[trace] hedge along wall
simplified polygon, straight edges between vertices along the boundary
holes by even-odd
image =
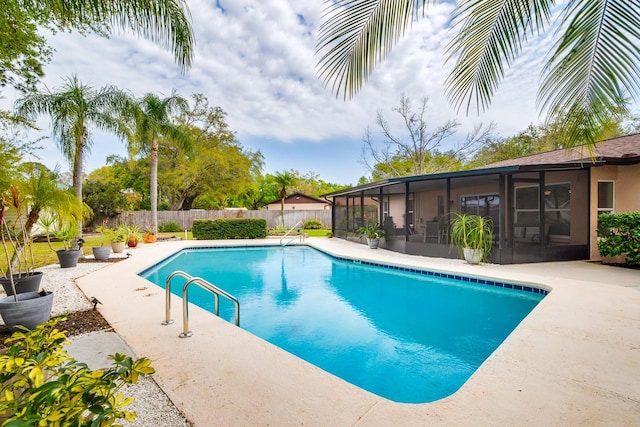
[[[189,211],[158,211],[158,223],[163,224],[169,222],[175,222],[179,224],[182,230],[191,230],[193,221],[197,219],[240,218],[261,218],[267,220],[267,227],[270,229],[280,226],[282,222],[282,212],[273,210],[193,210]],[[331,229],[332,224],[331,219],[331,210],[285,210],[284,215],[285,229],[290,229],[299,221],[303,221],[313,219],[320,221],[324,228]],[[152,221],[151,211],[136,211],[134,212],[124,212],[116,218],[111,218],[108,222],[108,227],[113,227],[120,222],[132,225],[138,225],[143,229],[151,225]]]
[[[598,215],[598,227],[597,231],[598,239],[598,249],[602,257],[613,257],[624,255],[626,259],[626,263],[633,264],[640,264],[640,212],[631,212],[627,213],[620,213],[602,214]]]
[[[267,223],[265,219],[249,218],[241,218],[237,219],[218,219],[214,220],[208,219],[193,220],[193,238],[200,240],[233,239],[246,239],[265,238],[267,235]]]

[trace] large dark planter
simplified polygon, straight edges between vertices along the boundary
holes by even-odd
[[[24,273],[20,274],[14,274],[13,278],[16,290],[17,293],[36,292],[40,289],[41,280],[43,276],[42,272],[33,272],[29,274]],[[7,277],[2,277],[0,281],[7,295],[13,295],[13,290],[11,286],[10,279]]]
[[[105,260],[109,258],[111,251],[111,247],[109,246],[95,246],[91,248],[95,259],[98,260]]]
[[[56,251],[59,261],[61,268],[65,268],[76,267],[79,258],[81,254],[81,250],[60,250]]]
[[[32,329],[37,325],[46,321],[49,319],[53,302],[53,292],[42,292],[30,292],[17,294],[18,301],[15,301],[16,296],[10,296],[0,299],[0,313],[7,328],[11,331],[15,331],[18,324],[26,327]]]

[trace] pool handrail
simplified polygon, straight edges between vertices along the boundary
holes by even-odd
[[[299,220],[292,228],[288,230],[280,240],[280,244],[281,246],[285,246],[295,240],[296,236],[292,238],[287,242],[283,244],[283,240],[295,229],[300,225],[303,225],[303,221]],[[303,234],[299,234],[301,235],[296,237],[299,237],[302,241],[303,235]]]
[[[183,286],[182,295],[183,319],[183,332],[178,335],[182,338],[193,336],[192,332],[188,330],[188,288],[193,283],[212,293],[214,297],[214,315],[219,316],[219,296],[221,295],[234,303],[235,307],[235,324],[239,327],[240,315],[240,307],[237,298],[207,281],[199,277],[193,277],[183,271],[178,270],[170,274],[166,280],[166,301],[165,320],[161,322],[164,325],[168,325],[174,322],[170,317],[171,295],[171,280],[178,275],[188,280]]]

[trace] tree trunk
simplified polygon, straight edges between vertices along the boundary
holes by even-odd
[[[151,227],[157,235],[158,221],[158,214],[157,210],[158,204],[158,156],[159,144],[157,139],[154,139],[152,145],[150,157],[150,202],[152,221]]]
[[[73,186],[76,197],[82,202],[83,198],[82,191],[83,163],[84,150],[85,146],[86,136],[86,130],[83,134],[82,139],[76,148],[74,159],[73,172]],[[79,217],[77,227],[77,236],[79,239],[82,235],[82,218]]]

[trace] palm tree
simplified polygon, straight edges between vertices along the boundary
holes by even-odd
[[[564,139],[566,147],[586,143],[592,147],[599,129],[614,118],[626,112],[625,96],[638,100],[640,92],[640,8],[637,1],[620,0],[598,1],[568,0],[561,4],[562,13],[554,13],[555,2],[551,0],[524,1],[520,0],[495,0],[473,1],[459,1],[453,15],[453,27],[458,30],[448,48],[449,59],[456,62],[447,82],[447,91],[450,101],[459,109],[464,107],[468,113],[474,102],[478,110],[487,108],[504,74],[504,68],[512,64],[530,36],[561,28],[542,75],[538,96],[540,111],[546,111],[548,121],[560,118],[564,121]],[[318,51],[324,52],[319,61],[319,73],[326,85],[331,84],[336,94],[352,97],[367,80],[376,63],[385,56],[402,37],[420,7],[425,8],[431,0],[337,0],[327,7],[318,42]]]
[[[172,121],[178,114],[186,112],[188,108],[188,101],[174,92],[170,97],[161,98],[150,92],[139,100],[137,109],[134,115],[135,124],[132,138],[129,143],[129,149],[132,154],[144,152],[149,154],[150,168],[150,200],[152,216],[152,230],[157,234],[158,221],[157,216],[158,194],[158,154],[160,143],[163,138],[169,139],[175,142],[184,149],[190,150],[192,146],[190,136]]]
[[[48,90],[31,93],[19,99],[16,104],[16,110],[19,115],[34,121],[39,114],[49,115],[52,122],[52,134],[59,148],[66,157],[72,167],[73,181],[73,187],[77,198],[82,201],[82,184],[84,160],[91,147],[91,127],[114,133],[122,138],[126,138],[128,132],[118,117],[127,109],[131,102],[129,95],[113,86],[106,86],[97,91],[90,85],[82,84],[75,75],[66,80],[60,88],[52,92]],[[83,228],[79,223],[79,234]]]
[[[281,205],[281,223],[283,229],[284,227],[284,202],[287,195],[287,188],[297,184],[298,179],[295,175],[288,171],[279,172],[274,175],[274,181],[278,188],[279,189]]]
[[[51,171],[41,164],[35,163],[28,163],[20,166],[22,170],[26,172],[26,178],[15,186],[11,185],[11,204],[18,211],[17,215],[19,220],[23,213],[26,217],[25,223],[18,224],[16,231],[17,241],[14,252],[11,258],[11,270],[15,271],[23,255],[24,248],[31,242],[29,237],[34,226],[39,221],[41,214],[46,212],[54,214],[60,219],[78,221],[87,215],[86,207],[76,196],[61,185],[60,175],[58,170]],[[29,264],[28,260],[25,260],[25,265]]]

